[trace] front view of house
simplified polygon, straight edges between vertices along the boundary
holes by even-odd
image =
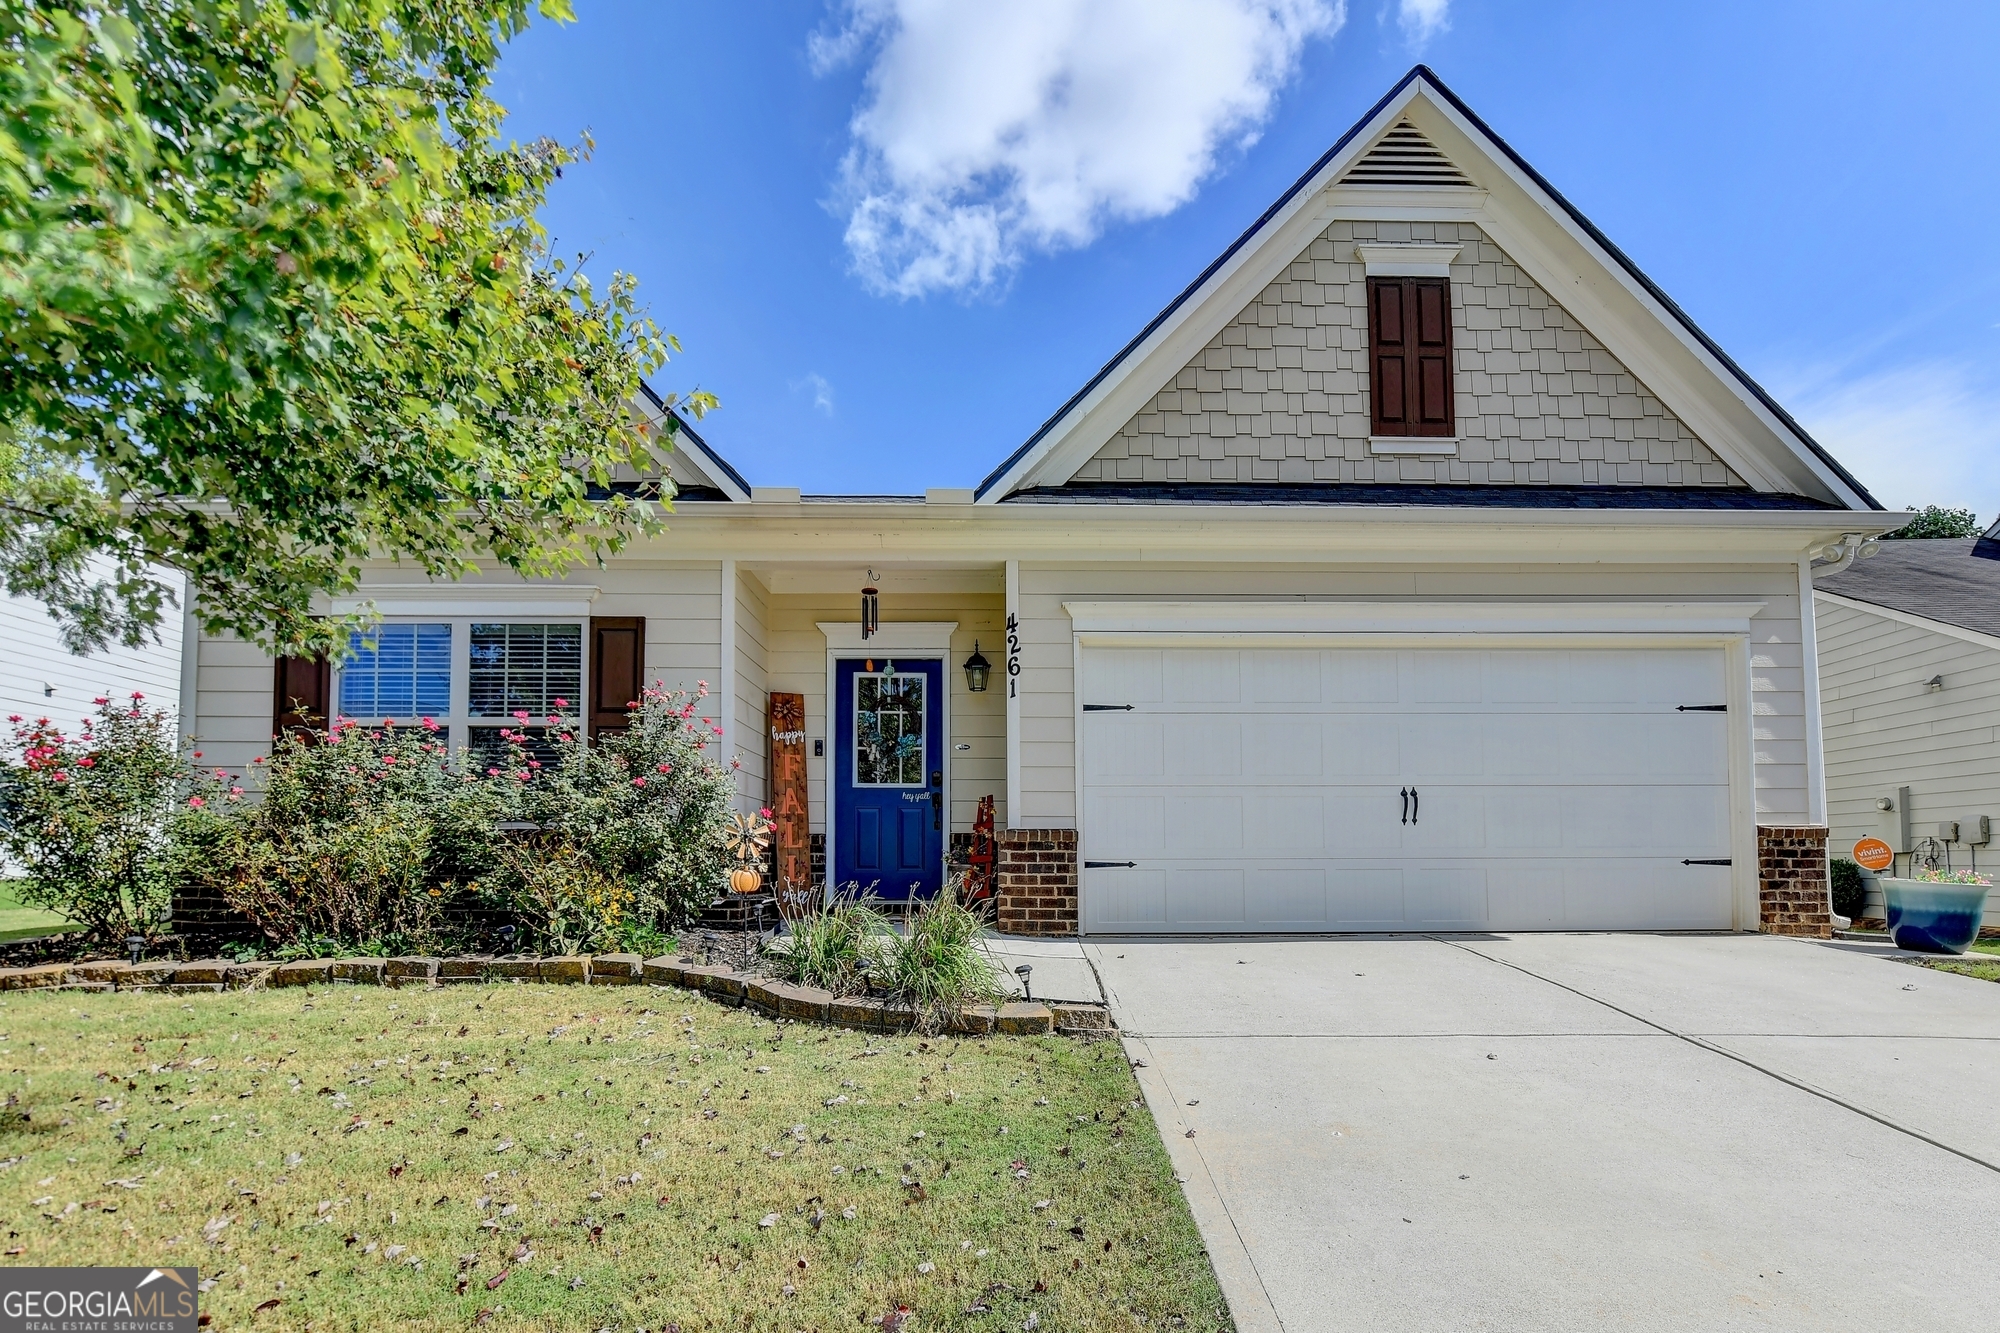
[[[988,796],[999,828],[1002,926],[1047,934],[1637,929],[1825,929],[1824,802],[1811,596],[1812,558],[1897,523],[1649,280],[1421,66],[1398,85],[1176,300],[977,488],[903,496],[816,496],[748,483],[688,430],[671,467],[679,492],[668,534],[566,582],[423,584],[384,564],[341,609],[371,601],[384,620],[374,648],[328,670],[213,638],[191,653],[183,707],[212,762],[247,765],[296,700],[364,720],[434,715],[457,745],[489,745],[513,712],[578,699],[596,725],[615,725],[641,680],[710,688],[722,756],[739,759],[746,805],[773,800],[771,755],[803,749],[813,875],[896,898],[933,892]],[[881,625],[863,637],[865,588]]]

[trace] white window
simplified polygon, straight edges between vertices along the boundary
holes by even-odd
[[[349,658],[336,667],[336,713],[364,724],[419,725],[427,717],[442,729],[445,742],[453,748],[470,747],[476,762],[486,762],[505,751],[499,731],[521,727],[517,712],[529,715],[529,735],[539,741],[549,714],[580,715],[584,708],[585,633],[582,621],[531,621],[501,618],[447,619],[390,619],[351,638]]]

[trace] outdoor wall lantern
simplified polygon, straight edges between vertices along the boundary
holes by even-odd
[[[974,653],[962,664],[966,675],[969,692],[977,693],[986,691],[992,665],[981,653],[976,639]]]
[[[873,636],[880,629],[879,606],[879,591],[874,585],[876,576],[872,568],[867,571],[870,582],[861,590],[861,634],[864,641]]]

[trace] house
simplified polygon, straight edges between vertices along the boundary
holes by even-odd
[[[584,689],[593,718],[613,721],[639,678],[708,685],[748,803],[771,799],[772,733],[802,748],[815,873],[894,897],[930,891],[988,795],[998,815],[1002,926],[1038,933],[1302,932],[1491,929],[1826,929],[1824,780],[1810,615],[1811,561],[1898,523],[1624,255],[1428,70],[1416,67],[977,488],[827,497],[745,482],[691,431],[672,465],[680,494],[669,534],[565,583],[529,584],[501,575],[436,587],[380,566],[360,589],[385,618],[381,653],[334,669],[273,663],[242,642],[201,641],[197,727],[212,756],[239,766],[264,749],[287,700],[318,699],[352,715],[435,711],[459,745],[505,722],[486,700],[497,683],[533,705]],[[863,588],[874,589],[881,629],[864,636]],[[995,664],[985,690],[964,666],[976,655]]]
[[[1881,837],[1897,854],[1897,871],[1909,874],[1911,859],[1927,854],[1958,869],[2000,868],[1994,830],[2000,823],[2000,552],[1984,560],[1975,554],[1982,539],[1897,540],[1880,543],[1878,555],[1816,578],[1813,603],[1821,673],[1821,697],[1832,852],[1842,856],[1861,837]],[[1882,916],[1880,894],[1871,886],[1870,916]],[[2000,903],[1989,904],[1987,925],[2000,927]]]
[[[72,731],[82,719],[95,712],[93,700],[100,697],[128,698],[136,691],[150,703],[172,709],[181,705],[183,691],[182,646],[186,634],[185,615],[170,609],[155,640],[135,649],[115,645],[101,652],[74,654],[63,645],[59,626],[39,600],[22,596],[0,596],[0,640],[7,644],[5,663],[0,669],[0,716],[45,717]],[[173,581],[170,571],[155,571]]]

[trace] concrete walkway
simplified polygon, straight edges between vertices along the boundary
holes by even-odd
[[[1223,942],[1087,943],[1213,1258],[1241,1330],[1990,1329],[2000,1257],[2000,985],[1912,967],[1868,946],[1749,936],[1526,935]]]

